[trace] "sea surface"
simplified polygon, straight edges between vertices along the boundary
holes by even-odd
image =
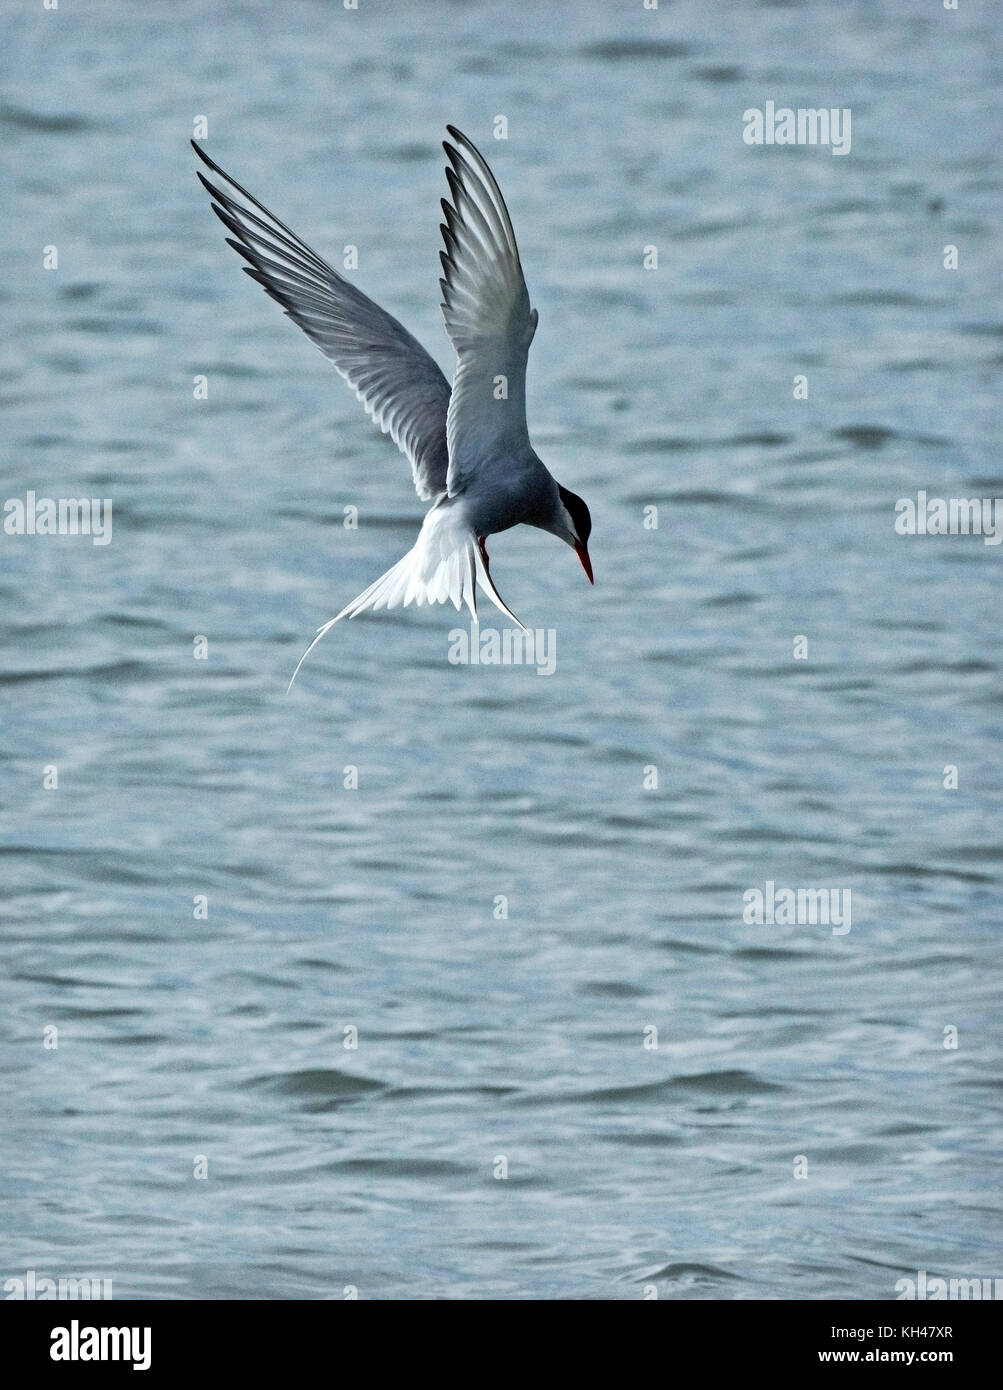
[[[0,1277],[103,1276],[130,1298],[609,1299],[888,1299],[908,1276],[1001,1276],[1000,966],[1003,922],[1001,548],[974,536],[897,535],[897,499],[1002,496],[1001,10],[989,0],[832,3],[378,3],[123,3],[3,5],[1,498],[112,498],[113,538],[0,534],[0,1152]],[[241,271],[194,175],[200,117],[207,151],[331,261],[403,320],[451,373],[438,302],[444,125],[454,122],[486,151],[510,206],[539,327],[529,363],[529,418],[537,452],[592,509],[594,590],[566,546],[526,527],[491,541],[492,575],[525,624],[554,632],[557,669],[449,662],[453,608],[378,614],[336,627],[284,692],[312,632],[410,548],[423,512],[402,459],[318,352]],[[742,113],[766,104],[852,110],[852,150],[745,144]],[[770,884],[851,893],[852,928],[746,923],[745,894]]]

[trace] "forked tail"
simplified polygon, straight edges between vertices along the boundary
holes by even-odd
[[[345,617],[352,618],[363,612],[451,601],[458,611],[466,602],[474,622],[478,621],[476,602],[476,589],[478,582],[494,604],[524,631],[528,631],[504,602],[494,585],[475,537],[468,533],[462,544],[442,554],[441,548],[431,543],[429,533],[423,528],[417,543],[406,555],[333,618],[323,625],[298,662],[287,688],[289,693],[305,660],[330,629]]]

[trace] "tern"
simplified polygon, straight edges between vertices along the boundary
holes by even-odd
[[[431,503],[413,549],[320,629],[294,670],[289,690],[309,653],[337,622],[369,610],[451,601],[458,611],[465,602],[477,623],[477,584],[504,614],[526,630],[504,602],[491,579],[486,537],[524,523],[554,534],[576,551],[590,583],[594,582],[588,547],[592,519],[584,499],[557,483],[530,444],[526,416],[526,366],[539,315],[530,302],[509,213],[491,169],[471,140],[448,124],[446,176],[452,201],[443,199],[442,308],[446,331],[457,358],[452,387],[434,360],[402,324],[331,267],[208,156],[193,139],[196,155],[228,188],[219,187],[197,171],[217,216],[233,235],[225,239],[248,263],[242,267],[313,341],[355,393],[369,415],[409,459],[418,497]]]

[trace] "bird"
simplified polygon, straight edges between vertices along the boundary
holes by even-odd
[[[334,624],[367,611],[451,601],[459,612],[465,602],[476,624],[478,585],[505,616],[529,632],[502,599],[492,579],[486,538],[523,523],[557,536],[576,551],[590,583],[595,584],[588,545],[593,523],[585,500],[557,482],[530,444],[526,413],[527,354],[538,324],[538,310],[532,309],[509,212],[491,169],[473,142],[451,123],[443,145],[450,198],[442,198],[441,312],[457,360],[451,385],[433,358],[400,322],[334,269],[192,141],[197,156],[219,183],[196,170],[216,215],[231,234],[225,241],[247,262],[242,267],[318,347],[352,389],[370,417],[409,460],[418,497],[431,503],[413,549],[320,628],[293,671],[289,691],[308,656]]]

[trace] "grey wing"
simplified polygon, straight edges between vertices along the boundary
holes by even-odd
[[[249,204],[249,208],[199,173],[200,180],[213,199],[213,211],[233,234],[226,241],[250,263],[243,267],[309,336],[353,389],[369,415],[409,459],[418,496],[428,500],[446,492],[448,465],[446,426],[451,387],[437,364],[411,334],[394,318],[333,269],[191,141],[199,158]]]
[[[442,307],[447,333],[458,356],[447,420],[449,457],[448,490],[451,496],[463,490],[474,478],[530,450],[526,418],[525,382],[528,353],[539,317],[530,304],[512,225],[502,195],[487,163],[467,137],[450,124],[447,128],[457,145],[443,142],[450,164],[446,171],[453,203],[441,201],[447,222],[441,226],[446,248],[440,253],[444,272]]]

